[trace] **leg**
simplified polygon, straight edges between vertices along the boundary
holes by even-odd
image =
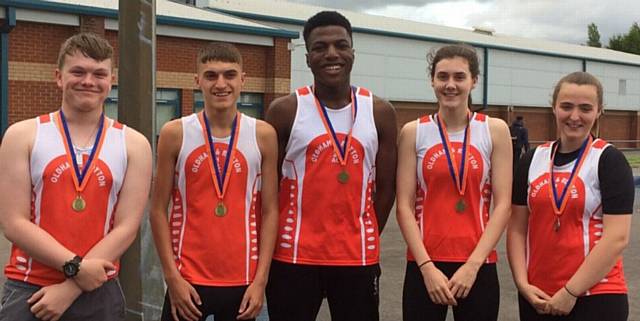
[[[550,315],[538,314],[537,312],[531,304],[522,296],[518,293],[518,300],[520,321],[548,321],[563,320],[556,317]],[[564,320],[567,321],[567,319]]]
[[[248,286],[234,286],[232,287],[209,287],[207,290],[207,297],[212,304],[212,310],[215,321],[236,321],[239,314],[238,313],[243,296]],[[247,321],[253,321],[256,319],[251,319]]]
[[[446,317],[448,306],[433,303],[428,294],[422,275],[415,262],[407,262],[403,290],[403,303],[402,308],[404,321],[423,321],[427,320],[440,321],[444,321]]]
[[[500,298],[499,283],[497,275],[496,264],[483,264],[479,270],[475,281],[467,297],[463,299],[457,299],[459,305],[453,308],[455,321],[496,321],[498,317],[499,304]]]
[[[291,264],[273,260],[271,267],[269,279],[266,291],[268,310],[270,321],[314,321],[318,313],[323,297],[319,271],[317,266]]]
[[[598,321],[602,320],[613,321],[627,321],[629,312],[628,299],[626,294],[600,294],[584,297],[580,297],[577,301],[570,315],[571,319],[577,321]]]
[[[380,268],[378,264],[368,266],[339,266],[323,267],[324,272],[323,276],[326,281],[327,287],[327,295],[332,321],[375,321],[379,320],[379,295],[378,282],[380,274]]]
[[[34,293],[38,291],[39,287],[24,282],[11,280],[9,278],[6,282],[3,288],[2,297],[0,304],[0,321],[38,321],[31,312],[27,301],[31,296]]]
[[[118,281],[114,279],[108,281],[98,288],[90,292],[84,292],[78,297],[62,316],[60,320],[69,321],[79,321],[83,320],[102,321],[125,321],[125,308],[124,297]]]

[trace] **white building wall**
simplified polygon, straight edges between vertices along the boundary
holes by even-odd
[[[549,107],[553,88],[561,77],[571,72],[582,70],[582,60],[577,59],[561,58],[531,54],[489,49],[489,84],[488,103],[492,105],[509,105],[520,106]]]
[[[596,62],[587,62],[587,71],[593,74],[602,82],[604,91],[604,100],[605,108],[620,110],[640,110],[640,67],[618,65]],[[621,90],[621,81],[626,84]]]

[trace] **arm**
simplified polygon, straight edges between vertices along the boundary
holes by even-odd
[[[378,151],[376,157],[376,171],[375,192],[373,196],[373,202],[377,218],[379,233],[381,234],[386,223],[395,198],[395,179],[394,175],[397,161],[397,131],[396,115],[394,107],[387,101],[374,96],[373,108],[375,124],[378,136]]]
[[[248,319],[255,318],[262,308],[264,293],[268,278],[270,265],[274,250],[277,236],[278,222],[277,170],[276,166],[277,160],[277,138],[276,133],[272,126],[262,121],[258,121],[257,126],[258,146],[262,155],[261,176],[261,184],[262,214],[260,232],[259,260],[255,277],[253,281],[246,291],[240,306],[238,319]]]
[[[518,205],[512,205],[512,212],[511,217],[507,231],[507,254],[514,281],[520,293],[534,308],[540,314],[547,313],[546,304],[552,298],[543,291],[528,282],[526,262],[526,244],[528,224],[529,211],[526,206]]]
[[[405,125],[400,134],[398,151],[397,182],[397,210],[396,215],[400,229],[411,253],[416,260],[417,264],[428,262],[430,258],[423,243],[421,232],[415,218],[415,200],[417,179],[416,178],[417,159],[416,150],[416,131],[417,121],[413,121]],[[441,304],[455,305],[456,302],[447,285],[448,280],[446,276],[431,263],[423,264],[420,268],[429,296],[434,303]]]
[[[50,267],[61,271],[64,263],[74,257],[74,253],[64,247],[48,233],[30,220],[31,198],[31,192],[30,155],[36,133],[36,121],[31,119],[14,124],[8,129],[0,146],[0,170],[3,174],[0,180],[0,222],[6,238],[27,253],[37,261]]]
[[[294,93],[293,94],[275,99],[270,105],[265,118],[266,122],[273,126],[277,135],[278,152],[277,159],[277,167],[278,181],[281,177],[281,170],[292,127],[294,122],[297,109],[297,99]]]
[[[530,149],[530,147],[528,135],[528,129],[523,127],[523,143],[525,150],[525,152],[528,152]]]
[[[118,260],[128,248],[136,237],[144,211],[148,201],[151,181],[151,171],[152,161],[150,144],[144,136],[136,131],[127,127],[125,133],[127,149],[127,168],[114,213],[114,224],[112,230],[87,253],[85,258],[101,258],[112,262]]]
[[[194,303],[201,304],[200,298],[194,288],[183,279],[175,264],[172,251],[168,218],[168,209],[172,194],[176,162],[182,143],[182,127],[181,120],[177,119],[165,124],[160,133],[157,149],[157,166],[151,203],[150,222],[155,245],[161,263],[171,302],[171,312],[174,320],[178,320],[177,312],[183,317],[189,320],[197,320],[201,317],[201,313]]]
[[[456,297],[463,298],[467,296],[474,282],[478,271],[496,245],[501,236],[510,217],[511,204],[512,164],[513,154],[509,131],[505,122],[496,118],[488,118],[493,148],[491,154],[491,179],[493,206],[491,217],[478,243],[464,265],[459,268],[450,280],[450,288]]]

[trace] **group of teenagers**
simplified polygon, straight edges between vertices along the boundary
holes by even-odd
[[[213,313],[215,321],[254,320],[267,299],[270,321],[313,321],[326,297],[332,321],[379,321],[380,236],[397,195],[397,219],[408,248],[402,307],[404,321],[444,320],[450,306],[456,321],[497,321],[500,292],[496,268],[496,244],[506,228],[508,257],[519,296],[520,320],[627,320],[628,304],[621,254],[628,242],[634,195],[633,176],[622,152],[593,134],[603,110],[603,87],[593,75],[578,71],[560,78],[552,94],[552,109],[559,139],[533,148],[518,161],[513,175],[511,138],[506,122],[472,110],[471,93],[478,81],[479,64],[475,49],[464,44],[445,45],[428,55],[428,72],[437,103],[437,112],[407,123],[398,133],[393,105],[349,81],[355,55],[350,22],[337,12],[323,11],[310,18],[303,27],[307,62],[315,82],[271,102],[264,122],[238,112],[236,104],[246,78],[239,49],[227,43],[209,43],[197,54],[195,84],[204,96],[204,110],[166,123],[160,131],[149,218],[167,289],[161,320],[203,320]],[[104,115],[103,105],[113,82],[113,48],[101,37],[83,32],[68,39],[61,47],[55,77],[63,96],[60,110],[12,125],[5,133],[0,152],[0,222],[12,246],[0,308],[0,320],[124,320],[126,307],[117,277],[120,257],[135,238],[151,188],[152,162],[150,143],[140,133]]]

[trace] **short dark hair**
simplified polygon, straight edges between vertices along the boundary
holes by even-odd
[[[197,59],[197,64],[204,64],[210,61],[216,61],[232,63],[236,63],[242,66],[243,64],[242,56],[239,50],[233,45],[228,43],[218,42],[211,42],[206,45],[199,51]]]
[[[318,27],[329,26],[339,26],[345,28],[353,45],[352,29],[351,25],[348,19],[344,16],[336,11],[321,11],[311,17],[305,22],[303,32],[303,36],[306,46],[308,50],[308,39],[310,34],[314,29]]]
[[[99,62],[109,59],[112,59],[114,50],[107,40],[97,34],[88,32],[79,33],[70,37],[62,44],[59,52],[57,61],[58,65],[58,69],[63,69],[66,57],[78,52],[82,53],[86,57],[91,58]]]

